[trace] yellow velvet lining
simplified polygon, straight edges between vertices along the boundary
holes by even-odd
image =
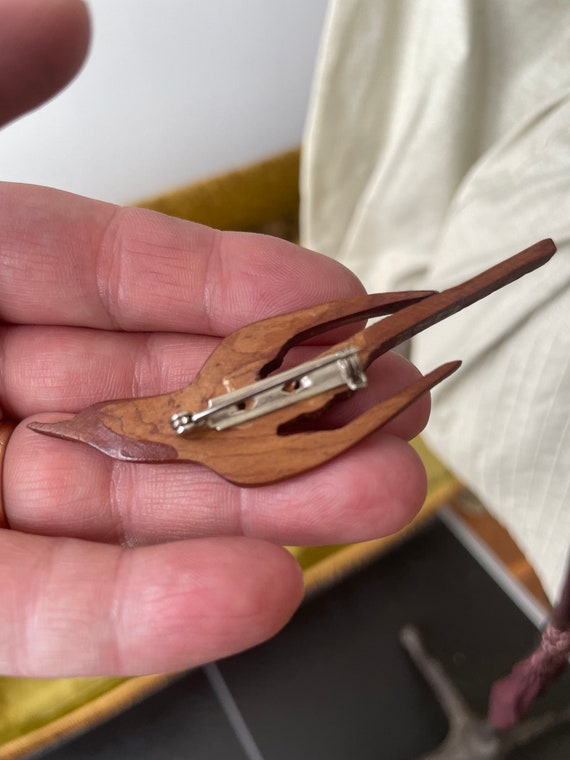
[[[174,216],[193,221],[220,229],[244,231],[268,231],[278,235],[283,228],[288,233],[290,227],[296,227],[299,207],[299,174],[300,152],[296,149],[261,162],[237,169],[228,174],[217,176],[142,202],[137,205]],[[280,234],[284,237],[290,234]]]

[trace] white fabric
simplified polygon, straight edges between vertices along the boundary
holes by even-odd
[[[427,331],[412,342],[412,358],[424,372],[450,359],[464,359],[462,370],[434,391],[434,410],[425,436],[429,444],[505,523],[537,569],[547,591],[554,597],[561,580],[570,544],[570,3],[562,0],[334,0],[330,5],[315,82],[303,155],[302,184],[302,244],[338,258],[358,274],[370,291],[450,286],[542,238],[553,237],[560,251],[547,266]]]

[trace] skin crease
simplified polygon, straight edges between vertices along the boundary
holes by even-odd
[[[5,184],[0,187],[0,397],[4,414],[20,422],[8,444],[3,471],[4,506],[12,530],[0,530],[0,673],[35,676],[148,673],[183,669],[246,648],[271,636],[286,623],[302,599],[302,578],[296,563],[280,544],[326,544],[368,539],[397,530],[413,517],[425,495],[425,475],[420,461],[406,440],[418,434],[428,420],[429,399],[422,399],[385,428],[334,461],[288,482],[257,489],[238,489],[202,467],[187,465],[148,466],[115,462],[84,446],[39,436],[25,427],[28,419],[56,419],[103,399],[170,391],[189,383],[220,337],[242,325],[267,316],[363,292],[356,278],[335,262],[280,240],[243,233],[225,233],[139,209],[125,209],[45,188]],[[80,67],[89,43],[88,16],[80,0],[0,0],[0,119],[5,123],[33,108],[64,85]],[[391,354],[378,360],[370,372],[370,389],[350,402],[345,415],[381,400],[417,377],[417,371],[400,357]]]

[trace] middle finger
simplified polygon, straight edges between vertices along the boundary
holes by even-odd
[[[11,440],[6,465],[5,486],[12,525],[26,531],[130,543],[144,543],[188,536],[244,533],[287,542],[309,543],[351,540],[376,534],[378,520],[387,525],[408,508],[396,505],[386,523],[386,507],[381,498],[366,526],[354,514],[353,504],[367,503],[374,487],[379,494],[400,491],[401,469],[411,472],[398,501],[403,504],[418,484],[417,463],[403,443],[388,435],[372,437],[340,460],[319,469],[319,474],[294,479],[292,483],[244,492],[198,465],[132,465],[113,461],[87,447],[40,436],[21,426]],[[63,328],[19,328],[5,339],[6,379],[4,394],[22,416],[32,410],[73,411],[102,399],[167,392],[188,384],[216,343],[213,339],[166,334],[132,335]],[[418,372],[402,358],[389,353],[369,369],[370,386],[367,398],[357,393],[346,406],[352,416],[414,380]],[[426,421],[429,404],[426,398],[385,427],[385,431],[407,438],[417,434]]]
[[[19,531],[135,546],[195,537],[242,535],[288,544],[326,544],[358,541],[392,533],[408,522],[422,504],[425,493],[425,473],[413,448],[399,437],[382,432],[372,434],[344,454],[307,473],[270,486],[245,489],[231,484],[206,468],[191,463],[152,465],[114,461],[87,446],[40,436],[20,424],[12,436],[5,456],[3,485],[5,510],[11,527]]]

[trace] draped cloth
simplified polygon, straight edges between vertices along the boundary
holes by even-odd
[[[303,245],[338,258],[356,273],[370,291],[451,286],[544,237],[552,237],[560,250],[548,265],[412,339],[411,358],[424,372],[447,360],[462,358],[463,368],[433,392],[433,414],[425,435],[428,444],[504,523],[533,564],[552,598],[560,585],[570,542],[570,4],[561,0],[331,0],[324,29],[303,146],[301,233]]]

